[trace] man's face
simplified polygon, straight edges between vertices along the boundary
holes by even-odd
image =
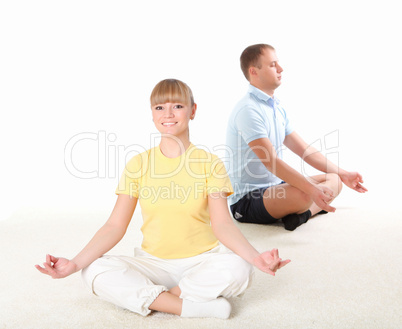
[[[252,67],[252,72],[250,72],[250,82],[258,88],[272,96],[275,89],[279,87],[281,83],[281,74],[283,70],[281,66],[279,65],[277,56],[275,51],[266,47],[261,55],[258,67]]]

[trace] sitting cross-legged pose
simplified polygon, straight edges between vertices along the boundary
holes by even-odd
[[[368,190],[360,184],[364,182],[359,172],[350,172],[340,168],[303,140],[293,129],[285,110],[274,93],[281,84],[283,70],[273,47],[266,44],[259,44],[246,47],[240,58],[241,69],[249,84],[248,92],[236,105],[229,118],[227,128],[227,148],[230,152],[227,170],[235,193],[229,197],[230,208],[234,218],[241,222],[263,224],[275,223],[281,218],[286,230],[293,231],[313,216],[320,213],[334,212],[335,208],[329,205],[339,194],[343,184],[360,193],[364,193]],[[324,174],[309,177],[305,177],[282,160],[282,151],[284,145],[304,161]]]
[[[249,285],[254,266],[264,272],[275,275],[276,271],[291,262],[280,258],[277,249],[260,253],[248,241],[234,223],[230,215],[226,199],[233,191],[223,163],[218,157],[195,146],[189,141],[189,121],[194,119],[197,108],[190,88],[180,80],[168,79],[160,82],[154,87],[151,96],[152,119],[161,136],[160,145],[133,157],[127,164],[116,191],[117,201],[110,217],[78,255],[71,260],[47,255],[43,266],[35,265],[39,271],[54,278],[63,278],[82,269],[82,278],[93,294],[116,305],[145,316],[153,310],[179,315],[183,317],[207,317],[228,318],[232,309],[226,298],[241,295]],[[124,236],[137,204],[139,200],[143,218],[142,232],[143,238],[141,248],[136,248],[133,256],[118,256],[106,255]]]

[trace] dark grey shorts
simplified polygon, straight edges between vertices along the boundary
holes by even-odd
[[[237,221],[245,223],[270,224],[278,221],[278,219],[272,217],[266,209],[263,202],[263,197],[265,190],[269,187],[265,187],[251,191],[244,195],[239,201],[234,204],[230,206],[231,211],[233,216]],[[283,184],[284,182],[280,183]]]

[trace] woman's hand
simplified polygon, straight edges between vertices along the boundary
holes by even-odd
[[[254,258],[254,265],[262,271],[272,275],[275,276],[275,272],[290,262],[290,260],[286,260],[284,261],[280,258],[279,257],[278,249],[272,249],[271,251],[267,251],[258,255],[258,256]]]
[[[50,255],[46,255],[46,261],[43,265],[43,267],[36,265],[35,266],[41,273],[46,274],[50,276],[54,279],[63,278],[68,276],[78,271],[78,266],[73,262],[67,259],[63,258],[58,258]]]

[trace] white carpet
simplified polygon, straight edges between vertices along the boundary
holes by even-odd
[[[78,274],[62,280],[54,280],[41,274],[34,268],[34,264],[42,262],[46,253],[69,257],[74,256],[108,217],[109,213],[67,212],[26,209],[15,214],[7,220],[0,221],[0,252],[2,268],[0,274],[0,328],[187,328],[355,328],[402,328],[401,304],[402,296],[401,274],[402,265],[401,234],[402,228],[401,211],[389,211],[343,207],[338,206],[337,213],[316,217],[293,232],[286,231],[280,226],[239,225],[244,233],[259,251],[278,247],[282,258],[289,258],[293,261],[278,273],[276,278],[257,271],[252,286],[242,298],[231,299],[233,312],[229,320],[205,319],[183,319],[177,316],[155,313],[145,318],[102,301],[93,296],[84,287]],[[134,245],[139,245],[141,237],[139,232],[140,216],[136,214],[125,238],[112,252],[118,254],[130,254]]]

